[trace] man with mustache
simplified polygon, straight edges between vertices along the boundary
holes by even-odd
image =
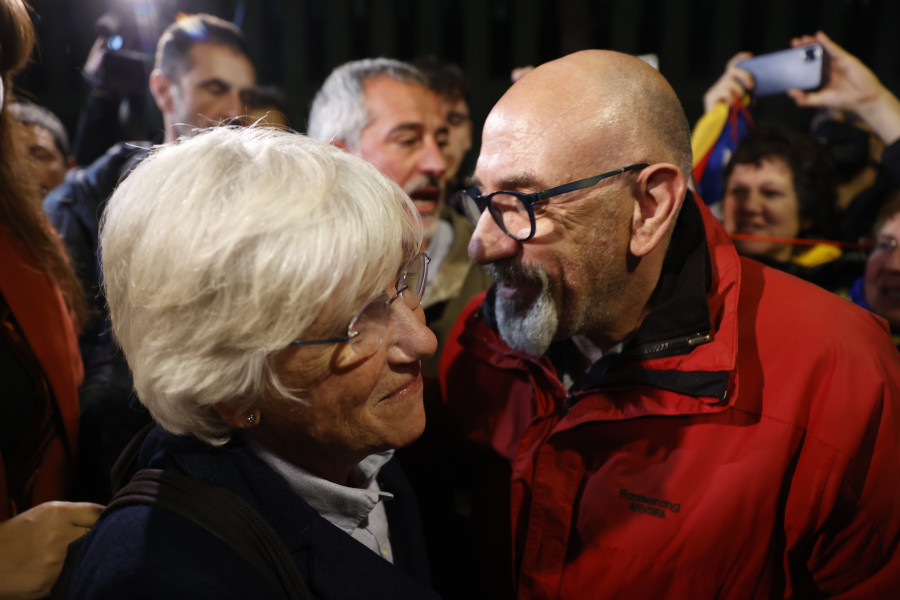
[[[738,255],[721,226],[687,187],[691,172],[690,129],[679,100],[664,78],[640,59],[614,52],[589,49],[540,66],[513,84],[486,119],[473,187],[461,199],[475,225],[469,255],[492,272],[497,284],[470,303],[451,332],[441,364],[441,381],[448,408],[464,436],[484,450],[472,492],[474,527],[493,562],[491,597],[548,598],[613,598],[888,597],[900,592],[900,505],[896,500],[900,487],[900,360],[881,320],[820,289]]]
[[[431,258],[428,287],[422,302],[429,326],[435,333],[440,344],[433,358],[422,363],[425,373],[436,374],[439,357],[446,335],[459,313],[471,297],[487,288],[491,280],[482,268],[473,264],[466,254],[466,247],[473,228],[464,217],[446,208],[443,197],[448,161],[445,151],[448,141],[448,127],[443,117],[438,97],[428,86],[428,79],[415,67],[393,59],[379,58],[353,61],[340,66],[331,73],[315,96],[310,111],[308,133],[312,137],[329,142],[365,159],[402,187],[414,202],[426,227],[423,248]]]

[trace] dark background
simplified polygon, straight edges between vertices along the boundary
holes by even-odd
[[[760,53],[788,48],[791,37],[820,29],[865,61],[895,94],[900,80],[900,3],[896,0],[249,0],[32,0],[40,42],[34,64],[17,79],[18,90],[57,113],[73,135],[87,87],[80,71],[97,32],[95,23],[108,10],[122,17],[125,47],[152,53],[158,35],[178,11],[211,13],[238,23],[248,36],[260,83],[279,86],[289,97],[289,117],[294,128],[305,131],[308,103],[326,75],[335,66],[352,59],[375,56],[409,59],[430,53],[461,65],[473,83],[472,114],[477,132],[491,106],[507,87],[512,67],[540,63],[582,48],[607,48],[635,54],[656,53],[660,69],[677,91],[692,122],[702,114],[702,92],[719,77],[728,59],[740,49]],[[783,97],[763,100],[756,108],[757,117],[788,120],[800,127],[809,116]],[[148,129],[158,128],[153,111],[148,116]]]

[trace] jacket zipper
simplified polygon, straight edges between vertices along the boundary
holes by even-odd
[[[711,333],[698,333],[700,332],[685,337],[681,337],[645,345],[641,347],[622,354],[621,357],[629,359],[640,358],[653,354],[657,354],[674,355],[680,353],[682,350],[687,351],[699,345],[707,343],[713,339]],[[567,415],[576,402],[576,395],[579,390],[574,393],[567,390],[562,409],[562,416]]]
[[[697,333],[686,337],[681,337],[648,344],[630,351],[622,355],[623,358],[641,358],[653,354],[675,355],[684,350],[689,350],[699,345],[707,343],[713,339],[711,333],[701,333]]]

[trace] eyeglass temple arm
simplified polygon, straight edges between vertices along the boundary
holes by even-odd
[[[590,187],[597,184],[601,180],[618,175],[631,170],[646,168],[650,163],[637,163],[616,170],[605,173],[552,188],[540,192],[538,200]]]
[[[311,340],[295,340],[289,343],[290,346],[298,346],[317,345],[326,344],[341,343],[349,341],[358,335],[359,335],[359,332],[352,332],[351,336],[344,336],[325,339]]]

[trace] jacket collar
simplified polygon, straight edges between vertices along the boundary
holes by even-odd
[[[292,491],[287,481],[248,449],[239,436],[224,445],[213,447],[190,436],[175,436],[156,426],[149,432],[139,452],[137,461],[140,468],[160,468],[180,471],[204,483],[224,488],[241,496],[256,508],[278,534],[291,552],[312,589],[333,590],[335,595],[347,598],[373,597],[370,589],[360,585],[360,581],[369,582],[378,589],[392,590],[396,597],[411,598],[438,597],[430,591],[427,563],[424,559],[424,541],[415,536],[421,536],[411,489],[394,460],[384,465],[378,478],[382,489],[389,492],[401,491],[404,504],[398,511],[387,505],[395,564],[391,564],[324,519],[307,503]],[[352,564],[352,577],[348,579],[347,564]]]

